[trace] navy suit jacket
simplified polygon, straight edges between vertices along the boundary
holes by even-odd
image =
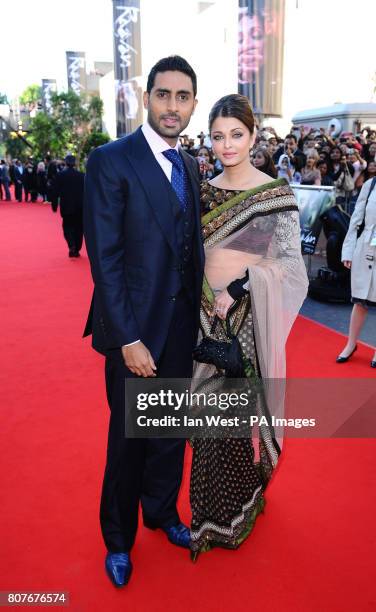
[[[52,204],[52,208],[56,211],[60,202],[60,210],[61,216],[71,215],[82,212],[84,189],[84,174],[74,168],[68,167],[56,175],[53,181],[50,194]]]
[[[159,358],[165,343],[174,308],[174,298],[181,285],[179,267],[181,263],[177,244],[173,211],[175,193],[139,128],[130,135],[97,148],[91,154],[88,161],[85,182],[84,213],[84,232],[95,288],[84,335],[93,334],[93,348],[104,354],[110,349],[118,348],[139,339],[146,345],[155,360]],[[197,333],[198,329],[204,262],[204,255],[201,233],[198,166],[195,159],[181,151],[192,188],[195,222],[193,261],[195,272],[195,301],[192,307],[195,311]]]

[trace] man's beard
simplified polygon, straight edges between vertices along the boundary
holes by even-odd
[[[188,125],[189,121],[185,124],[182,124],[180,117],[173,116],[177,119],[177,123],[176,127],[167,128],[162,126],[159,121],[163,116],[157,119],[153,113],[149,111],[148,114],[148,122],[153,129],[157,133],[162,137],[173,138],[177,138],[179,135],[185,128]]]

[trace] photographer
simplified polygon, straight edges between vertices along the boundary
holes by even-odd
[[[361,156],[359,152],[356,148],[349,148],[348,151],[348,158],[354,169],[353,179],[356,187],[358,179],[360,175],[367,167],[367,163]]]
[[[339,162],[339,169],[336,173],[337,178],[333,178],[334,182],[336,197],[336,204],[348,204],[355,186],[353,178],[354,170],[351,164],[348,165],[346,155],[341,155]]]
[[[343,161],[347,166],[347,168],[352,178],[354,173],[354,169],[351,164],[347,162],[346,152],[342,152],[341,148],[338,146],[334,146],[330,153],[329,173],[334,182],[338,180],[343,170]]]

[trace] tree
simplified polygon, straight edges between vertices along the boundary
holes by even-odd
[[[52,117],[44,112],[40,112],[30,121],[29,132],[28,138],[33,146],[33,155],[38,158],[43,159],[47,153],[54,157],[59,157],[61,154],[62,146],[62,142],[54,121]]]
[[[42,87],[36,84],[32,84],[27,87],[20,96],[20,103],[25,106],[27,106],[29,110],[31,110],[37,107],[39,102],[40,104],[42,100]]]
[[[93,96],[88,99],[69,91],[61,94],[53,94],[51,98],[51,114],[40,112],[30,121],[28,140],[33,144],[35,157],[43,157],[48,153],[55,157],[63,157],[69,152],[75,154],[79,164],[92,148],[109,140],[107,136],[101,132],[103,107],[103,101],[97,96]]]
[[[5,141],[5,146],[6,154],[10,156],[13,160],[17,158],[23,159],[32,153],[24,141],[17,137],[9,136]]]
[[[0,104],[5,104],[3,105],[9,104],[8,99],[6,94],[4,94],[0,93]]]
[[[100,146],[109,142],[111,138],[106,134],[102,132],[91,132],[86,139],[83,148],[83,154],[87,157],[92,150]]]

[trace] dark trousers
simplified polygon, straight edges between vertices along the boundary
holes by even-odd
[[[17,201],[21,202],[22,200],[23,187],[23,183],[16,180],[15,183],[15,197]]]
[[[108,437],[107,460],[103,483],[100,512],[102,533],[107,549],[112,552],[128,551],[132,548],[137,531],[139,503],[141,502],[144,522],[149,527],[168,527],[177,524],[179,520],[176,504],[182,476],[185,446],[185,439],[134,439],[125,437],[125,378],[133,377],[132,373],[125,367],[121,349],[109,351],[105,367],[107,396],[111,412]],[[161,378],[190,378],[192,374],[192,351],[195,343],[194,316],[192,305],[185,292],[181,292],[176,298],[174,312],[163,353],[157,364],[157,376]]]
[[[64,237],[68,245],[69,250],[72,251],[78,252],[81,250],[83,241],[83,218],[82,211],[76,213],[63,216],[63,222],[62,222]]]
[[[8,201],[9,201],[11,200],[11,196],[9,186],[9,179],[2,179],[1,184],[1,199],[3,199],[2,187],[3,188],[4,188],[5,195],[5,199]]]
[[[30,189],[26,187],[24,187],[25,195],[25,202],[28,202],[29,200],[29,194],[30,196],[30,200],[31,202],[35,202],[37,201],[38,193],[35,189]]]

